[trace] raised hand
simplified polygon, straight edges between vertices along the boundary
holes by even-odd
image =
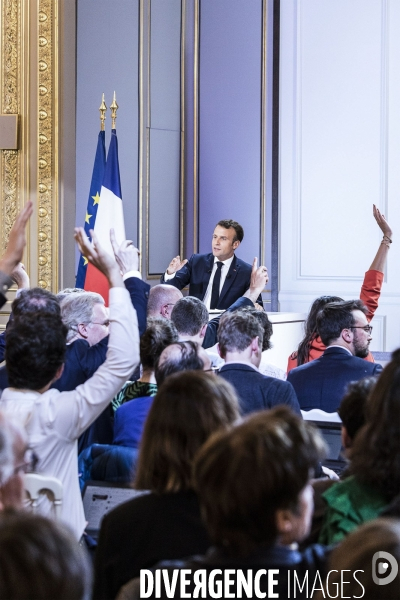
[[[30,289],[30,280],[28,275],[23,264],[21,262],[12,270],[11,277],[17,285],[18,289]]]
[[[122,278],[119,267],[115,259],[102,248],[94,231],[90,230],[90,234],[92,238],[92,242],[90,242],[83,228],[79,227],[80,228],[75,228],[75,232],[74,236],[80,251],[88,260],[92,264],[104,274],[107,278],[111,287],[124,287]]]
[[[248,297],[255,303],[259,295],[263,290],[265,286],[269,279],[267,270],[265,266],[261,266],[257,268],[258,260],[256,256],[253,260],[251,277],[250,280],[250,286],[248,291],[244,295]]]
[[[167,269],[167,274],[171,275],[175,273],[183,267],[188,261],[186,258],[182,262],[179,255],[172,259]]]
[[[139,271],[139,251],[130,240],[124,240],[119,247],[115,235],[114,229],[110,229],[110,239],[116,261],[121,271],[122,275],[124,275],[130,271]]]
[[[6,250],[0,261],[0,269],[8,275],[10,276],[14,269],[22,259],[23,251],[26,245],[26,225],[33,211],[33,203],[29,200],[17,217],[13,226],[10,232],[8,245]]]
[[[373,206],[373,215],[379,227],[385,236],[386,235],[391,241],[392,237],[392,231],[389,225],[386,220],[384,215],[380,213],[379,209],[374,204]]]

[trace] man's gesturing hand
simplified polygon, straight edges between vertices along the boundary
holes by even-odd
[[[116,261],[123,275],[131,271],[139,271],[139,252],[131,240],[124,240],[119,247],[115,235],[114,229],[110,229],[110,239]]]
[[[244,295],[254,302],[255,304],[258,297],[263,290],[265,286],[269,279],[267,270],[265,266],[261,266],[257,268],[257,257],[255,257],[252,266],[252,270],[249,289]]]
[[[172,259],[167,269],[167,274],[170,275],[174,274],[176,272],[182,268],[188,261],[186,258],[182,262],[179,255]]]
[[[104,274],[108,280],[110,287],[124,287],[124,286],[120,270],[114,258],[103,250],[94,231],[90,230],[90,234],[92,238],[92,242],[90,242],[83,228],[80,227],[75,229],[75,239],[80,251],[88,260],[92,264]]]
[[[0,261],[0,270],[1,270],[10,276],[14,269],[22,259],[23,251],[26,244],[26,231],[25,231],[27,223],[33,211],[33,205],[30,200],[21,211],[17,217],[13,226],[10,232],[8,245],[6,250]]]

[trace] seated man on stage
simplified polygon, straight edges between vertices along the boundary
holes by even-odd
[[[189,284],[189,295],[202,300],[208,309],[225,310],[247,291],[250,285],[252,266],[237,258],[234,252],[239,246],[244,236],[243,229],[240,224],[233,220],[221,220],[216,225],[212,239],[212,253],[206,254],[193,254],[190,259],[181,261],[179,256],[175,257],[170,263],[165,274],[161,278],[161,283],[171,284],[180,290]],[[257,301],[262,307],[262,299],[260,294]]]

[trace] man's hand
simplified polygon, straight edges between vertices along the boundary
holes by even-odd
[[[168,275],[171,275],[175,273],[183,267],[188,261],[186,258],[182,262],[179,255],[172,259],[166,271]]]
[[[125,240],[118,246],[115,235],[114,229],[110,229],[110,239],[116,261],[121,271],[122,275],[124,275],[130,271],[139,271],[139,252],[131,240]]]
[[[23,264],[20,262],[14,269],[11,274],[11,277],[17,285],[18,289],[30,289],[30,280],[28,275]]]
[[[80,228],[75,228],[75,232],[74,236],[80,251],[88,260],[92,264],[105,275],[108,280],[110,287],[124,287],[123,280],[117,263],[114,258],[104,251],[100,244],[94,231],[90,230],[90,234],[92,238],[92,242],[90,242],[83,228],[79,227]]]
[[[249,298],[255,305],[259,295],[260,295],[269,279],[267,270],[265,266],[261,266],[257,268],[258,260],[256,256],[253,260],[252,270],[250,282],[250,286],[244,296]]]
[[[14,269],[22,259],[23,251],[26,245],[26,225],[33,211],[33,205],[31,201],[28,201],[17,217],[15,222],[10,232],[8,245],[6,251],[0,260],[0,270],[10,276]]]
[[[385,235],[390,239],[392,239],[392,231],[389,225],[386,220],[384,215],[380,213],[379,209],[374,205],[373,206],[373,215],[379,227],[383,233]]]

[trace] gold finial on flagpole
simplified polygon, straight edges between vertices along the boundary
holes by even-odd
[[[112,126],[111,124],[112,129],[115,129],[116,113],[119,107],[116,101],[116,95],[114,90],[113,102],[110,106],[111,112]]]
[[[106,118],[105,113],[107,109],[104,98],[104,92],[102,95],[102,100],[101,104],[99,108],[100,114],[101,127],[101,131],[104,131],[105,129],[105,124],[104,122]]]

